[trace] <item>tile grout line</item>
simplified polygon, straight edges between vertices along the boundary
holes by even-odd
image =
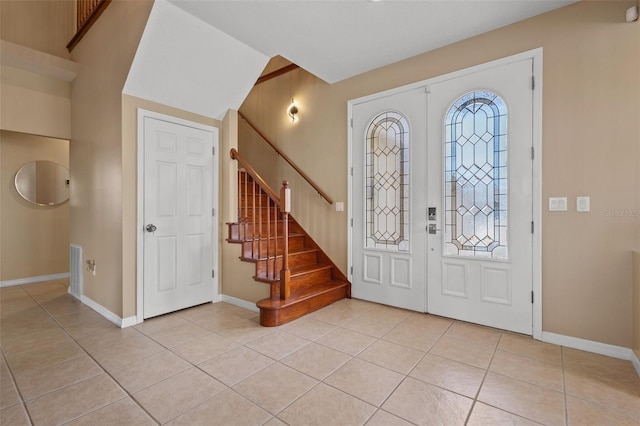
[[[0,355],[3,359],[11,380],[13,384],[17,394],[19,398],[19,402],[17,403],[3,408],[3,410],[17,405],[21,405],[26,413],[29,421],[32,426],[34,421],[32,419],[21,391],[20,390],[15,379],[13,371],[11,369],[4,353],[4,351],[0,350]]]
[[[96,411],[111,405],[128,397],[146,413],[154,421],[159,425],[161,424],[143,407],[139,404],[137,400],[123,388],[120,384],[83,346],[63,327],[59,323],[53,315],[30,293],[25,288],[24,290],[55,323],[88,357],[92,359],[103,372],[106,375],[124,392],[125,397],[118,399],[107,404],[68,420],[64,424],[92,413]],[[86,381],[98,376],[96,375],[70,384],[61,388],[55,389],[38,396],[37,398],[55,391],[61,390],[73,385]],[[25,403],[25,410],[27,409],[26,402]],[[136,332],[140,333],[137,329]]]
[[[225,387],[225,390],[221,391],[184,411],[169,419],[166,423],[174,420],[192,410],[208,402],[220,394],[228,390],[236,392],[232,387],[222,382],[213,376],[196,364],[173,351],[174,348],[198,339],[194,338],[181,343],[172,347],[168,347],[157,341],[149,334],[147,334],[140,330],[136,329],[137,333],[138,332],[162,346],[167,351],[176,356],[191,366],[185,370],[177,372],[159,381],[137,391],[136,393],[140,392],[158,384],[164,382],[181,373],[191,368],[195,368]],[[233,340],[205,327],[203,327],[189,319],[178,315],[178,317],[190,323],[203,328],[210,332],[208,335],[198,337],[201,338],[214,334],[222,338]],[[223,352],[215,357],[210,358],[201,362],[203,363],[245,345],[235,341],[239,346]],[[155,420],[160,424],[137,400],[133,394],[126,391],[137,404]],[[173,329],[180,326],[172,327],[156,331],[160,332]],[[270,414],[269,412],[260,407],[261,409]]]
[[[337,391],[345,394],[375,408],[373,412],[367,419],[365,423],[371,420],[371,419],[380,408],[354,395],[352,395],[330,384],[325,382],[325,380],[345,365],[354,359],[360,354],[373,345],[377,342],[381,340],[381,337],[377,337],[368,335],[364,333],[360,333],[354,330],[347,329],[343,326],[351,322],[370,311],[374,309],[372,308],[358,315],[351,319],[340,324],[335,326],[334,330],[340,328],[340,329],[365,335],[371,337],[375,339],[372,343],[363,348],[358,352],[352,355],[347,353],[347,355],[351,356],[351,359],[329,374],[310,389],[278,413],[279,414],[283,412],[287,408],[292,405],[303,396],[315,388],[322,384],[336,390]],[[329,348],[337,351],[343,353],[343,352],[333,348]],[[319,343],[317,343],[325,347],[328,347]],[[303,374],[307,374],[302,372],[301,372]],[[281,419],[278,417],[279,421]],[[402,383],[403,379],[400,383]]]
[[[172,348],[174,348],[181,345],[177,345],[171,348],[165,346],[158,342],[150,336],[139,330],[136,330],[166,348],[166,350],[183,360],[212,379],[221,384],[226,388],[224,390],[208,398],[196,405],[180,413],[166,422],[172,421],[176,419],[190,411],[195,409],[210,401],[214,398],[227,390],[233,392],[242,398],[250,402],[271,416],[270,420],[277,417],[263,407],[239,393],[231,386],[230,386],[213,376],[208,372],[202,369],[200,366],[174,352]],[[248,347],[247,344],[262,337],[255,338],[243,343],[223,335],[214,330],[202,326],[195,322],[191,319],[178,315],[178,317],[190,323],[199,326],[211,332],[207,336],[213,334],[222,338],[230,340],[238,344],[238,346],[223,352],[214,357],[208,359],[199,363],[201,364],[238,348],[243,347],[247,349],[258,353],[272,359],[275,363],[269,364],[279,363],[279,360],[273,358],[260,352],[256,351],[252,348]],[[163,382],[180,373],[179,372],[149,386],[145,389]],[[180,344],[185,344],[194,340],[198,339],[198,338],[194,338]],[[166,329],[157,331],[159,332],[172,329],[177,327],[170,327]],[[266,366],[252,374],[256,374],[269,366]],[[135,398],[131,394],[131,398]],[[200,338],[205,337],[205,336],[201,336]]]
[[[396,390],[409,378],[411,373],[416,367],[426,356],[429,352],[431,348],[435,345],[451,326],[453,321],[440,335],[436,341],[430,347],[420,358],[416,363],[406,374],[398,372],[374,363],[371,363],[377,366],[399,374],[403,374],[404,376],[377,408],[376,406],[354,395],[352,395],[327,383],[324,383],[328,386],[375,407],[376,409],[367,420],[367,422],[373,418],[377,412],[381,410],[388,413],[387,411],[382,409],[382,407]],[[356,358],[364,362],[370,362],[357,357],[358,355],[381,340],[385,342],[397,345],[406,348],[421,351],[404,345],[384,340],[384,337],[396,328],[408,320],[410,316],[408,316],[402,320],[380,337],[373,336],[343,327],[342,325],[338,327],[348,331],[365,335],[377,339],[369,345],[356,354],[352,355],[352,359]],[[414,425],[414,423],[409,420],[399,416],[396,414],[389,413],[389,414],[402,419]],[[342,324],[347,324],[357,318],[356,316],[355,318]]]
[[[484,370],[485,370],[483,377],[474,397],[472,400],[471,408],[465,420],[464,425],[468,424],[474,409],[478,401],[478,398],[490,370],[491,365],[495,356],[498,347],[501,340],[502,340],[503,334],[501,331],[499,338],[494,347],[491,357],[487,366]]]
[[[27,402],[24,398],[21,392],[15,379],[15,373],[13,372],[3,351],[2,350],[2,354],[7,368],[8,369],[14,385],[23,405],[29,421],[33,426],[34,422],[32,416],[27,406]],[[56,320],[51,315],[29,291],[20,284],[20,288],[37,304],[39,308],[51,318],[58,327],[61,327]],[[66,330],[64,331],[67,335]]]
[[[415,369],[420,362],[429,354],[431,350],[441,339],[452,326],[455,323],[452,321],[436,340],[429,348],[420,359],[409,371],[406,375],[387,397],[380,406],[380,410],[382,407],[389,399],[394,393],[406,380]],[[391,414],[413,424],[410,420],[399,416],[396,414],[389,413]],[[441,389],[445,389],[438,386],[425,382],[423,382]],[[397,325],[396,327],[408,320],[408,316],[407,318]],[[416,380],[423,381],[412,377],[410,377]],[[422,313],[422,315],[427,315],[427,313]]]
[[[371,419],[380,408],[354,395],[352,395],[330,384],[325,382],[325,380],[345,365],[357,357],[361,353],[382,339],[382,337],[373,336],[343,327],[344,325],[349,323],[361,316],[374,309],[374,307],[350,319],[339,324],[335,324],[320,320],[317,320],[333,326],[334,329],[324,334],[325,335],[338,328],[370,337],[374,338],[375,340],[355,354],[348,354],[339,350],[315,342],[315,340],[311,340],[308,342],[318,344],[326,348],[334,350],[338,352],[343,353],[351,357],[351,359],[343,364],[324,378],[319,380],[306,373],[282,363],[281,360],[275,360],[276,362],[297,372],[318,381],[316,384],[291,402],[276,414],[275,417],[282,421],[278,416],[292,405],[321,384],[323,384],[335,390],[358,400],[366,404],[375,408],[374,412],[367,419],[365,423],[371,420]],[[393,329],[406,320],[406,318],[392,328]],[[316,340],[321,337],[323,336],[317,336]],[[404,382],[404,377],[403,379],[400,383]],[[386,401],[386,398],[381,405]],[[294,353],[298,350],[291,352]],[[369,361],[361,360],[367,362]]]
[[[564,347],[560,345],[561,359],[561,370],[562,374],[563,392],[563,398],[565,414],[565,425],[569,425],[569,420],[568,407],[567,398],[566,379],[565,375],[564,352]]]
[[[239,394],[230,386],[222,382],[203,369],[198,365],[174,352],[173,348],[177,347],[195,340],[199,338],[194,338],[181,343],[172,347],[167,347],[157,341],[149,334],[147,334],[140,330],[135,330],[160,345],[169,352],[192,366],[186,369],[194,368],[200,371],[212,379],[224,386],[225,390],[221,391],[184,411],[179,413],[174,417],[170,419],[165,423],[172,421],[206,403],[227,390],[234,392],[245,399],[248,399]],[[178,314],[178,317],[189,323],[210,331],[210,333],[200,338],[214,334],[222,338],[231,340],[240,345],[236,347],[228,350],[216,356],[201,362],[203,363],[218,356],[222,355],[240,347],[246,347],[245,344],[236,341],[220,334],[218,332],[202,326],[190,319]],[[142,391],[165,381],[185,371],[183,370],[167,377],[157,382],[135,392]],[[159,424],[162,424],[146,410],[137,400],[132,393],[130,395],[132,399]],[[176,326],[156,331],[160,332],[173,329],[180,326]],[[271,415],[271,413],[256,404],[259,408]],[[175,313],[167,313],[170,315]]]

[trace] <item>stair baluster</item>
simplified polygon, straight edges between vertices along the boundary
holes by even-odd
[[[255,257],[256,247],[255,249],[256,241],[256,224],[255,205],[255,201],[256,185],[254,181],[252,181],[252,188],[251,207],[252,211],[251,218],[251,258]],[[246,214],[248,215],[248,210]],[[258,242],[259,244],[259,239]]]
[[[271,244],[271,219],[270,221],[271,214],[271,210],[270,206],[271,202],[269,199],[267,202],[267,206],[266,210],[267,214],[266,221],[267,226],[266,255],[266,276],[267,278],[271,276],[270,272]],[[271,297],[274,296],[272,288],[271,290]],[[260,214],[262,215],[262,211]]]

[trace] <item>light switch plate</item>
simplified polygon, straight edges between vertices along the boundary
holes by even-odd
[[[567,211],[567,197],[550,197],[549,200],[549,211]]]
[[[337,212],[341,212],[344,211],[344,202],[336,202],[335,207],[335,208]]]
[[[576,208],[577,212],[589,212],[590,210],[590,197],[588,196],[579,196],[581,197],[577,197]]]

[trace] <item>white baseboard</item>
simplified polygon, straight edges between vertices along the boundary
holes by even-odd
[[[248,302],[234,297],[225,295],[221,295],[220,301],[224,302],[255,312],[259,312],[259,310],[255,303]]]
[[[133,316],[123,319],[106,308],[84,295],[82,295],[81,298],[82,303],[83,303],[119,327],[122,328],[128,327],[137,324],[137,317]]]
[[[583,339],[574,337],[547,332],[542,332],[542,342],[551,343],[571,348],[590,352],[626,360],[632,360],[633,351],[629,348],[622,347]]]
[[[82,302],[82,295],[78,295],[74,294],[71,290],[71,286],[69,286],[68,290],[68,294],[80,301]]]
[[[40,282],[69,278],[70,274],[68,272],[58,274],[46,275],[31,277],[24,278],[11,280],[0,281],[0,287],[7,287],[20,285]]]
[[[632,364],[633,364],[636,371],[639,377],[640,377],[640,360],[637,355],[634,351],[632,351],[631,360]]]
[[[584,339],[547,332],[542,332],[542,342],[551,343],[571,348],[590,352],[625,360],[631,361],[639,377],[640,377],[640,361],[635,353],[632,349]]]
[[[138,320],[137,316],[132,316],[125,318],[121,319],[121,323],[120,327],[123,328],[129,327],[134,325],[138,324]]]

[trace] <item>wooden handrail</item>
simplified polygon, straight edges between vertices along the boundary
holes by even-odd
[[[312,186],[321,197],[331,205],[333,204],[333,200],[316,184],[312,181],[310,177],[303,172],[293,161],[276,146],[250,121],[240,112],[238,111],[239,117],[246,121],[249,126],[266,142],[275,150],[277,154],[281,157],[301,176]]]
[[[76,11],[77,9],[76,24],[76,33],[66,47],[70,53],[73,49],[105,10],[112,0],[76,0],[77,4]]]
[[[278,194],[276,194],[262,178],[252,166],[245,160],[235,148],[232,148],[230,151],[231,158],[237,161],[241,164],[246,171],[270,197],[279,207],[280,201]]]
[[[295,64],[289,64],[289,65],[262,76],[258,78],[258,79],[254,85],[254,86],[262,83],[294,70],[299,68],[299,66]]]

